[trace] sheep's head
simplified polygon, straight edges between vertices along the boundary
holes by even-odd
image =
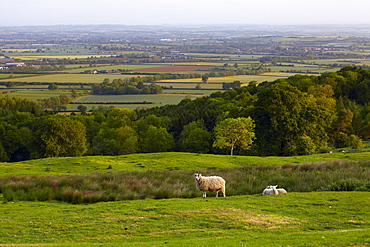
[[[195,174],[195,180],[198,181],[200,179],[201,175],[202,174]]]
[[[276,190],[278,186],[279,185],[272,186],[271,184],[270,189]]]

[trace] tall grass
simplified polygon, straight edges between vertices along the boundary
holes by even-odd
[[[54,200],[77,204],[85,204],[106,201],[129,200],[149,198],[157,199],[170,198],[192,198],[202,195],[195,187],[193,171],[173,171],[128,171],[112,173],[97,173],[82,175],[44,176],[10,176],[0,178],[0,191],[6,201],[22,200],[27,201],[41,201]],[[268,185],[279,185],[289,192],[303,192],[332,190],[336,191],[341,190],[347,191],[352,190],[370,191],[370,183],[368,179],[370,175],[370,161],[328,161],[324,162],[271,166],[266,165],[256,166],[245,166],[237,168],[211,169],[197,171],[205,175],[221,175],[226,181],[226,192],[227,196],[238,195],[259,194]],[[209,196],[215,196],[213,192],[209,192]]]

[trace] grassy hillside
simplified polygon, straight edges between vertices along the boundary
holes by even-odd
[[[156,200],[151,199],[79,205],[51,202],[20,202],[0,204],[1,223],[0,240],[1,246],[368,246],[370,242],[370,220],[368,192],[318,192],[316,193],[292,193],[276,196],[240,196],[221,198],[203,198]]]
[[[188,246],[370,246],[370,234],[369,192],[360,191],[342,192],[301,192],[321,189],[338,190],[366,189],[369,173],[369,152],[355,153],[342,153],[289,157],[257,157],[178,153],[161,153],[65,158],[53,158],[0,164],[0,198],[3,202],[0,206],[0,246]],[[207,198],[201,198],[201,192],[195,188],[193,176],[194,172],[222,175],[226,181],[226,197],[215,198],[213,193],[209,193]],[[288,194],[273,196],[260,196],[264,186],[277,183],[288,189]]]
[[[355,161],[370,160],[370,152],[352,152],[344,153],[340,152],[302,156],[280,157],[235,156],[171,152],[164,152],[162,153],[134,154],[118,156],[96,156],[70,157],[50,158],[11,163],[0,163],[0,172],[1,176],[17,175],[21,176],[30,175],[57,175],[80,174],[90,174],[94,172],[114,172],[130,170],[135,171],[160,170],[167,170],[197,171],[206,169],[210,170],[226,168],[234,168],[244,166],[273,165],[275,166],[280,165],[317,162],[321,161],[344,160],[351,160]]]

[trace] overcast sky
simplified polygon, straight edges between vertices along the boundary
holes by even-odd
[[[207,24],[370,24],[370,0],[129,0],[10,0],[1,2],[0,26],[58,25],[63,24],[112,24],[139,25],[198,24],[202,25]]]

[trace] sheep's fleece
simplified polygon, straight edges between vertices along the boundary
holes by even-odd
[[[224,197],[226,197],[225,190],[225,181],[222,177],[216,176],[203,177],[201,174],[195,174],[195,178],[196,186],[199,190],[203,192],[203,198],[207,197],[206,196],[206,191],[216,191],[216,197],[218,197],[218,192],[221,191],[222,191]]]

